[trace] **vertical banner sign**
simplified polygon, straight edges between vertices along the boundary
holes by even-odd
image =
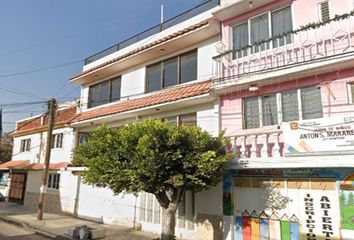
[[[339,219],[337,205],[338,207],[338,202],[336,194],[331,191],[311,190],[313,191],[306,191],[302,192],[301,196],[303,203],[302,216],[304,217],[300,220],[302,224],[302,233],[301,240],[335,240],[340,239],[339,226]]]

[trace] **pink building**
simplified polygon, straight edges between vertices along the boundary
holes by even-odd
[[[220,96],[220,113],[221,127],[231,139],[235,158],[230,164],[224,185],[224,203],[225,239],[354,239],[354,203],[353,199],[354,157],[354,23],[353,0],[268,0],[260,1],[224,0],[214,15],[221,21],[222,31],[221,43],[217,45],[218,56],[214,56],[215,64],[215,77],[212,84],[213,91]]]

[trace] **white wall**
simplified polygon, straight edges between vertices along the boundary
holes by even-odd
[[[219,54],[216,51],[216,46],[215,48],[216,43],[220,41],[219,36],[217,36],[204,42],[198,47],[198,72],[197,72],[199,81],[200,80],[204,80],[209,79],[214,76],[213,75],[213,64],[214,60],[211,58]]]
[[[145,72],[146,74],[145,66],[141,66],[139,67],[122,73],[121,88],[121,94],[122,98],[144,93],[145,89]]]
[[[40,153],[41,138],[40,140],[41,134],[39,133],[35,133],[37,134],[32,134],[24,136],[14,138],[13,149],[12,156],[12,160],[30,160],[32,164],[33,163],[38,163],[40,158],[40,156],[39,151]],[[21,142],[24,139],[31,139],[30,151],[26,152],[20,152]]]
[[[44,163],[45,150],[45,146],[47,137],[47,132],[39,133],[18,137],[15,137],[14,140],[13,153],[12,160],[30,160],[31,163]],[[52,149],[51,154],[50,163],[65,162],[70,162],[72,159],[72,150],[75,146],[75,133],[72,128],[67,127],[53,130],[53,134],[63,133],[63,148]],[[28,152],[20,152],[21,140],[31,138],[31,150]]]
[[[134,210],[135,204],[135,196],[131,194],[124,194],[114,195],[110,189],[106,188],[100,188],[85,184],[80,180],[78,182],[78,176],[73,175],[68,171],[65,172],[61,171],[60,192],[62,210],[68,213],[73,214],[75,211],[75,204],[77,204],[76,208],[77,208],[76,212],[78,217],[90,219],[109,224],[116,223],[131,226],[133,225]]]
[[[68,128],[64,128],[58,129],[53,130],[53,134],[63,133],[63,144],[62,148],[57,148],[51,149],[51,152],[50,163],[67,162],[71,162],[72,158],[72,150],[75,146],[75,134],[72,128],[66,127]],[[44,162],[44,156],[45,152],[43,149],[42,153],[41,162]],[[43,134],[44,138],[45,143],[47,138],[47,134]]]

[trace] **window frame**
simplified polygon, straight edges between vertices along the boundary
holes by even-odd
[[[291,120],[286,122],[295,121],[307,120],[309,119],[304,119],[303,114],[302,98],[302,94],[301,93],[302,89],[307,89],[317,87],[315,86],[308,86],[306,87],[298,88],[294,89],[290,89],[275,93],[271,93],[258,96],[252,96],[243,98],[242,101],[242,123],[243,129],[254,129],[261,128],[269,126],[275,126],[279,125],[284,122],[283,119],[283,111],[282,106],[283,108],[282,99],[282,93],[286,93],[287,92],[296,90],[297,95],[298,115],[298,119],[296,120]],[[277,113],[277,121],[278,123],[274,125],[264,125],[263,116],[263,107],[262,98],[265,96],[273,96],[271,95],[275,95],[276,99]],[[254,128],[246,128],[247,123],[246,125],[245,104],[245,99],[253,98],[256,97],[258,100],[258,105],[259,111],[258,116],[259,126]],[[322,100],[321,89],[319,86],[320,100],[322,107],[322,116],[318,118],[323,118],[323,105]]]
[[[31,148],[31,138],[27,138],[25,139],[21,139],[20,146],[20,150],[21,154],[23,152],[30,152]]]
[[[63,147],[63,142],[64,134],[62,133],[57,133],[52,135],[51,149],[62,149]],[[57,141],[60,140],[59,142]]]
[[[122,98],[121,94],[122,82],[122,75],[118,75],[120,76],[113,77],[100,82],[89,86],[88,103],[88,108],[92,108],[96,107],[113,102],[120,101],[121,97]],[[97,104],[98,105],[92,106],[92,98],[93,90],[91,90],[95,87],[100,86],[99,91],[100,89],[102,84],[107,83],[108,81],[109,87],[108,102],[104,102],[102,103],[98,102]],[[119,89],[120,95],[119,93],[119,98],[112,98],[112,82],[116,80],[119,80],[120,84],[119,85]]]
[[[60,185],[60,173],[49,173],[48,175],[47,188],[49,189],[58,190]]]
[[[348,103],[350,104],[354,104],[354,82],[349,82],[347,83],[347,87]]]
[[[253,45],[253,43],[251,43],[251,20],[261,16],[267,14],[268,20],[268,38],[272,38],[273,33],[272,30],[272,13],[278,11],[288,8],[290,9],[292,28],[293,30],[293,16],[292,5],[290,4],[291,5],[280,6],[280,7],[265,11],[253,16],[236,23],[232,25],[230,25],[229,30],[229,48],[235,50],[237,50],[233,48],[233,28],[237,26],[241,25],[247,22],[248,30],[248,45]],[[268,42],[269,46],[262,50],[254,52],[247,49],[247,51],[245,55],[244,53],[242,57],[248,56],[247,55],[273,48],[273,41]],[[294,41],[292,35],[291,38],[290,42],[276,47],[280,47],[290,43]],[[234,53],[234,57],[235,59],[235,55]],[[261,46],[258,47],[261,48]]]
[[[175,56],[170,57],[161,61],[150,64],[146,66],[145,75],[145,93],[149,93],[162,90],[165,89],[178,85],[187,83],[198,79],[198,52],[197,48],[192,50],[188,51]],[[181,73],[182,68],[181,67],[181,58],[192,53],[196,55],[196,75],[194,80],[187,81],[182,83],[181,78],[182,74]],[[164,75],[164,68],[165,62],[166,62],[170,61],[174,59],[177,58],[177,80],[176,84],[170,86],[164,87],[164,80],[165,82]],[[160,65],[160,80],[159,89],[155,90],[149,90],[149,68],[155,66],[157,66]]]
[[[318,17],[319,21],[323,22],[324,21],[322,17],[322,10],[321,8],[322,4],[327,2],[328,6],[328,16],[330,20],[332,16],[331,14],[332,10],[331,7],[330,0],[323,0],[317,3],[318,13]]]

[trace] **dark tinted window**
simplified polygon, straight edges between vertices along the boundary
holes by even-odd
[[[197,79],[197,51],[193,51],[158,63],[147,67],[147,84],[146,91],[148,92],[155,91],[160,89],[195,80]]]
[[[118,78],[112,79],[111,84],[111,101],[116,101],[120,99],[121,91],[121,79],[119,76]]]
[[[150,66],[147,69],[147,91],[149,92],[159,90],[161,87],[161,63],[158,63],[158,64]]]
[[[94,86],[90,86],[89,91],[89,107],[93,107],[104,104],[109,102],[116,101],[120,99],[121,83],[121,77],[117,77],[95,85]]]
[[[167,87],[175,85],[179,82],[177,81],[178,77],[178,58],[174,58],[163,62],[163,70],[164,68],[163,75],[163,87]]]
[[[180,82],[183,83],[198,79],[197,78],[197,52],[193,52],[181,56],[180,62],[181,60],[180,78]]]

